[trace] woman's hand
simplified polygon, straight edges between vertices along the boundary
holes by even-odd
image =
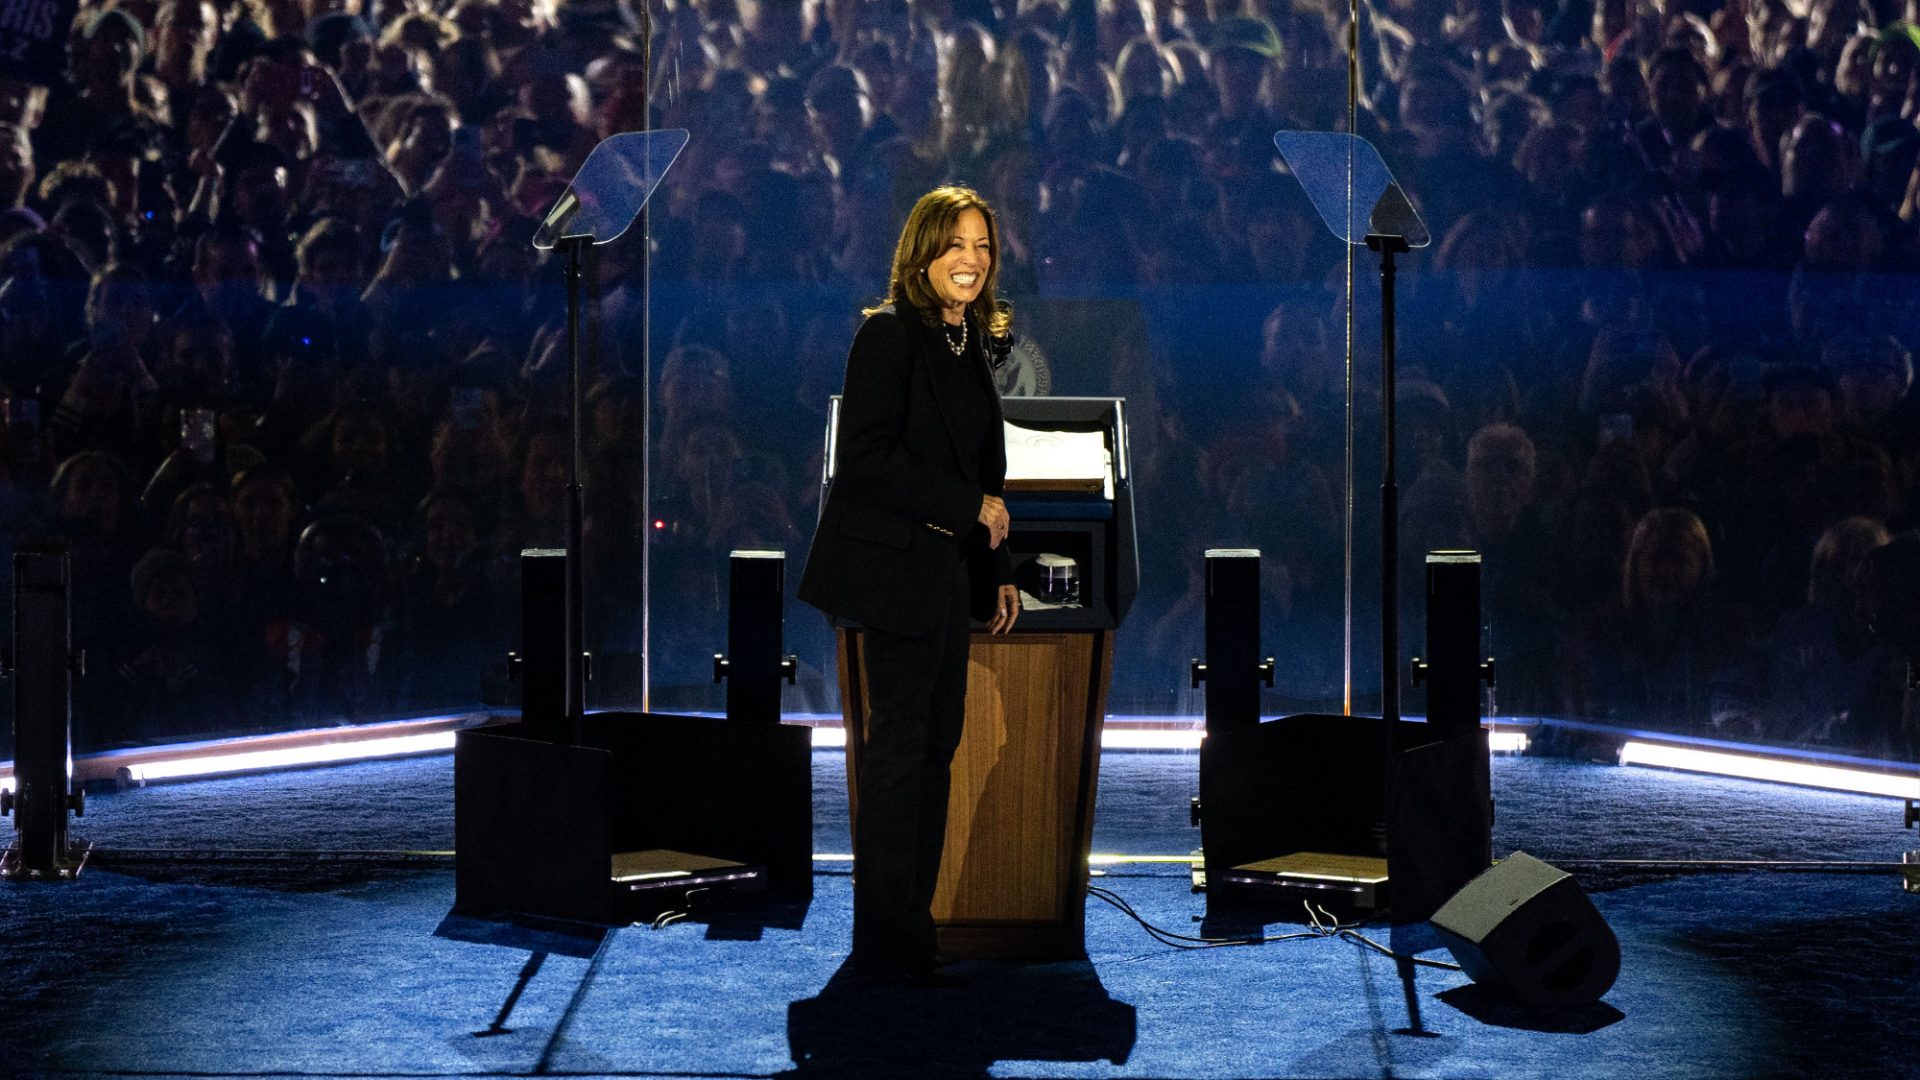
[[[1001,498],[990,495],[983,495],[977,521],[988,530],[988,540],[990,549],[997,548],[1006,537],[1010,528],[1010,519],[1004,502]]]
[[[1004,634],[1011,630],[1020,612],[1020,606],[1018,590],[1014,585],[1001,585],[998,589],[998,594],[995,614],[988,626],[988,633],[993,634]]]

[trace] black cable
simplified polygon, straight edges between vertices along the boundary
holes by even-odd
[[[1309,938],[1346,938],[1399,961],[1447,970],[1462,970],[1459,964],[1397,953],[1357,930],[1359,924],[1343,925],[1322,907],[1317,913],[1308,901],[1301,902],[1314,929],[1279,935],[1266,935],[1237,938],[1209,938],[1181,934],[1158,927],[1148,921],[1118,894],[1098,886],[1088,885],[1088,894],[1114,907],[1134,920],[1158,942],[1181,950],[1201,950],[1215,948],[1256,945]]]
[[[1130,917],[1161,942],[1177,948],[1196,949],[1253,945],[1302,938],[1326,936],[1316,931],[1303,931],[1284,935],[1235,938],[1209,938],[1181,934],[1158,927],[1149,922],[1121,897],[1107,889],[1089,885],[1089,894],[1109,904]]]

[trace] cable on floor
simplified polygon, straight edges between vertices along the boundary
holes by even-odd
[[[1448,970],[1461,970],[1459,964],[1397,953],[1358,931],[1359,923],[1343,924],[1324,907],[1317,908],[1306,900],[1301,901],[1311,929],[1283,934],[1228,938],[1212,938],[1181,934],[1154,925],[1141,915],[1122,897],[1108,889],[1090,885],[1087,893],[1115,908],[1132,919],[1157,941],[1173,948],[1188,950],[1261,945],[1285,941],[1312,938],[1345,938],[1402,962]]]

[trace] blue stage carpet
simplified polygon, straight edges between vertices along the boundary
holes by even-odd
[[[1348,942],[1318,939],[1192,952],[1167,950],[1106,904],[1089,903],[1089,964],[961,967],[970,983],[962,989],[870,991],[835,977],[848,941],[850,900],[845,864],[826,864],[799,931],[730,920],[617,930],[598,943],[561,938],[480,945],[438,934],[453,899],[451,865],[432,861],[161,865],[133,872],[92,869],[75,885],[0,887],[0,1074],[129,1075],[1088,1077],[1807,1077],[1920,1075],[1907,1046],[1920,1024],[1920,899],[1902,893],[1897,876],[1746,873],[1589,881],[1624,947],[1623,976],[1602,1007],[1545,1025],[1487,998],[1455,972],[1421,969],[1409,999],[1393,961]],[[1522,848],[1544,858],[1896,859],[1915,842],[1892,801],[1553,760],[1496,760],[1497,851]],[[76,830],[110,848],[440,850],[451,846],[451,758],[442,757],[96,795]],[[1198,842],[1185,806],[1196,785],[1192,754],[1106,754],[1095,847],[1098,852],[1184,854]],[[1098,880],[1166,928],[1195,934],[1204,906],[1179,866],[1120,867]],[[848,851],[840,755],[815,755],[817,851]]]

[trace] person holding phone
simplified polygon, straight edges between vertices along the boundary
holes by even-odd
[[[868,310],[849,353],[840,414],[835,481],[826,499],[798,592],[800,600],[864,627],[870,706],[856,778],[853,968],[862,974],[917,982],[937,980],[935,929],[930,910],[944,841],[952,755],[958,747],[964,715],[971,619],[982,620],[993,634],[1010,632],[1020,611],[1006,542],[1011,522],[1002,497],[1006,467],[1001,406],[988,367],[985,338],[1010,333],[1011,310],[994,297],[1000,238],[992,208],[971,189],[943,186],[922,197],[910,212],[896,249],[885,303]]]

